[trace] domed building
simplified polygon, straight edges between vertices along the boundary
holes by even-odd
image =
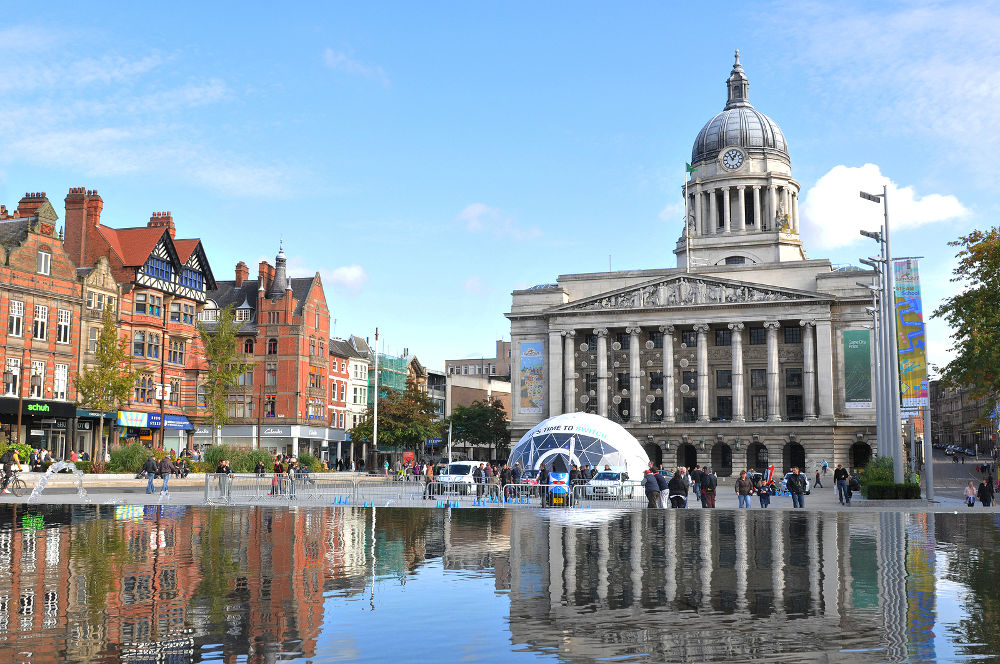
[[[722,477],[741,468],[815,469],[822,460],[854,467],[864,465],[875,453],[871,321],[864,308],[872,303],[868,287],[874,273],[807,257],[799,235],[798,182],[793,178],[788,141],[776,122],[750,104],[748,78],[737,54],[726,84],[726,104],[698,131],[692,147],[690,176],[682,191],[686,212],[675,247],[676,267],[655,266],[650,269],[562,275],[553,282],[514,292],[510,312],[512,348],[512,444],[547,418],[565,413],[588,412],[620,424],[640,442],[651,460],[668,465],[712,465]]]

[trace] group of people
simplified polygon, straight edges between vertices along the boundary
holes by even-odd
[[[693,491],[696,500],[700,500],[702,508],[715,508],[718,485],[718,477],[708,465],[703,469],[697,464],[690,470],[683,466],[677,467],[668,480],[667,476],[669,472],[650,463],[643,476],[642,485],[646,494],[648,508],[664,508],[664,495],[672,508],[687,508],[689,492]]]
[[[296,457],[281,454],[277,454],[273,465],[270,495],[282,495],[287,492],[290,498],[295,498],[297,482],[311,481],[310,474],[311,469],[305,464],[300,464]],[[266,467],[259,459],[253,472],[259,477],[263,477],[266,472]]]
[[[180,460],[179,464],[183,467],[183,470],[177,466],[169,455],[165,455],[159,461],[153,456],[148,456],[138,477],[146,476],[147,481],[146,494],[150,494],[155,493],[154,482],[155,478],[162,478],[161,493],[168,493],[168,481],[171,475],[177,474],[183,477],[187,475],[187,471],[186,462]]]
[[[413,460],[407,460],[404,462],[398,460],[394,463],[393,470],[393,476],[402,481],[414,480],[418,481],[425,478],[429,481],[433,481],[434,467],[432,463],[428,461],[420,462]],[[389,477],[389,464],[387,459],[383,464],[383,471],[386,477]]]
[[[987,473],[981,480],[977,488],[974,481],[970,481],[964,492],[966,503],[968,507],[974,507],[977,497],[983,507],[989,507],[993,505],[995,501],[995,489],[992,476]]]

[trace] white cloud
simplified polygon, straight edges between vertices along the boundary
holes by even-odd
[[[888,185],[888,197],[891,228],[893,232],[915,228],[932,223],[955,220],[968,215],[970,211],[953,195],[931,194],[918,196],[912,185],[901,187],[882,174],[879,167],[873,163],[858,167],[836,166],[823,176],[804,194],[801,209],[803,232],[810,246],[827,249],[849,246],[861,239],[858,231],[862,229],[877,230],[883,222],[883,207],[861,198],[859,192],[881,193],[883,184]]]
[[[684,215],[685,211],[683,202],[674,202],[666,205],[660,212],[658,216],[662,221],[673,224],[674,223],[678,224],[683,229]]]
[[[323,280],[324,284],[332,285],[334,289],[342,294],[351,296],[359,294],[370,279],[361,265],[355,264],[338,267],[332,270],[321,269],[320,273]]]
[[[389,78],[381,66],[368,64],[355,59],[346,53],[336,51],[331,48],[327,48],[324,53],[324,64],[331,69],[352,76],[359,76],[378,81],[384,86],[389,86]]]
[[[475,294],[485,294],[489,289],[487,284],[482,279],[477,276],[470,276],[463,283],[463,289],[468,292]]]
[[[541,231],[536,226],[522,227],[498,208],[481,203],[473,203],[466,206],[456,217],[456,221],[464,225],[469,232],[491,232],[496,238],[504,238],[520,242],[541,236]]]

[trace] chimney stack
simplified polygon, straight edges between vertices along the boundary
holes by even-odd
[[[15,216],[22,218],[30,217],[34,216],[38,208],[47,200],[45,192],[29,192],[19,201]]]
[[[171,239],[175,239],[175,227],[170,210],[165,212],[153,212],[146,226],[152,228],[167,228]]]
[[[87,259],[87,251],[88,245],[95,247],[94,241],[87,242],[100,224],[103,201],[96,190],[88,190],[83,187],[72,187],[65,198],[65,231],[64,246],[75,264],[81,267],[91,266],[94,262]]]
[[[248,280],[249,272],[248,267],[243,261],[239,261],[236,266],[235,271],[235,286],[239,288]]]
[[[259,290],[263,290],[266,292],[270,286],[273,275],[273,269],[267,261],[261,261],[259,264]]]

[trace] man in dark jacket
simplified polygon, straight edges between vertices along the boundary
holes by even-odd
[[[664,508],[664,499],[667,495],[668,497],[669,485],[667,478],[665,477],[662,469],[661,469],[655,473],[655,475],[659,490],[659,495],[657,501],[657,508]]]
[[[520,484],[522,475],[522,468],[520,462],[516,462],[513,469],[511,471],[511,484]]]
[[[582,484],[582,479],[581,472],[576,464],[573,464],[569,473],[569,483],[571,488],[579,484]]]
[[[668,495],[671,508],[681,508],[686,507],[688,491],[688,487],[687,483],[679,470],[677,470],[668,483]]]
[[[980,501],[984,507],[989,507],[993,504],[994,493],[992,477],[988,476],[982,480],[977,492]]]
[[[647,468],[644,472],[643,482],[642,482],[646,495],[648,503],[647,508],[657,508],[660,495],[659,484],[654,474]]]
[[[703,503],[703,507],[708,508],[715,508],[715,503],[717,487],[717,477],[710,467],[706,467],[704,473],[702,480]]]
[[[847,486],[848,475],[848,471],[844,469],[842,464],[838,464],[833,474],[833,478],[836,486],[839,500],[842,505],[846,503],[849,504],[849,490]]]
[[[474,467],[472,475],[474,483],[476,484],[477,499],[482,498],[483,493],[485,476],[483,463],[478,466]]]
[[[804,508],[804,497],[806,490],[806,481],[805,476],[801,474],[799,467],[793,467],[791,475],[786,482],[786,486],[792,497],[793,508]]]
[[[158,470],[162,478],[162,482],[161,493],[168,493],[168,480],[171,473],[176,469],[168,456],[164,456],[160,461]]]
[[[158,464],[154,457],[148,456],[144,464],[143,469],[147,476],[147,481],[146,494],[151,494],[155,491],[153,482],[158,470]]]
[[[699,500],[701,497],[701,484],[704,474],[699,464],[695,464],[693,468],[689,473],[695,495]]]

